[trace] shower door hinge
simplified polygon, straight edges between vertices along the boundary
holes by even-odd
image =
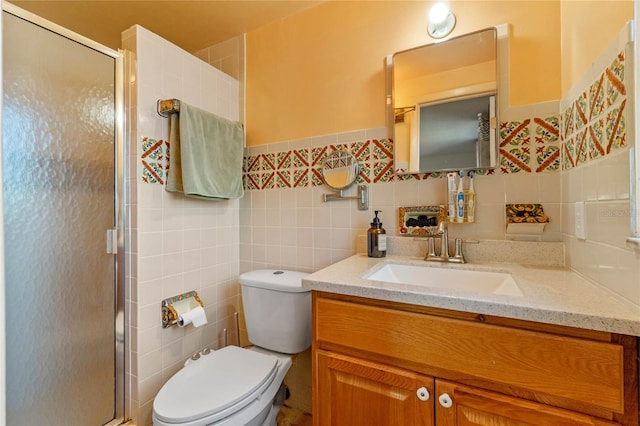
[[[117,229],[108,229],[106,232],[106,250],[108,254],[117,254],[118,250],[118,234]]]

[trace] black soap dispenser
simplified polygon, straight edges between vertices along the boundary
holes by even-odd
[[[387,245],[386,236],[386,232],[384,228],[382,228],[382,224],[378,216],[379,211],[375,210],[375,216],[367,233],[368,247],[368,257],[381,258],[386,256]]]

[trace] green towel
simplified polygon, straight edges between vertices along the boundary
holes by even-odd
[[[211,200],[239,198],[243,196],[242,174],[243,154],[243,130],[241,124],[215,115],[181,102],[179,116],[175,114],[171,115],[169,169],[166,190],[173,192],[182,192],[187,196]]]
[[[180,139],[179,126],[180,122],[178,113],[174,113],[170,115],[169,144],[169,150],[167,170],[166,190],[172,192],[183,192],[180,146]]]

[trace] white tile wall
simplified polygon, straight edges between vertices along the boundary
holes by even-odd
[[[370,184],[370,210],[358,211],[355,199],[322,203],[322,194],[329,191],[324,187],[286,188],[247,191],[240,204],[241,232],[241,272],[258,268],[286,268],[304,271],[314,271],[354,254],[358,235],[365,234],[370,225],[374,210],[382,210],[381,219],[388,235],[397,235],[398,208],[402,206],[415,206],[445,203],[446,181],[441,178],[430,178],[426,180],[413,180]],[[561,204],[560,173],[525,173],[503,174],[498,171],[495,175],[475,176],[474,185],[477,201],[476,224],[450,225],[450,236],[472,239],[508,239],[506,233],[505,203],[542,203],[551,220],[540,239],[544,241],[561,241]],[[385,129],[369,129],[360,131],[320,136],[298,141],[293,141],[248,148],[248,154],[253,155],[263,152],[280,152],[304,146],[318,146],[340,142],[352,142],[385,135]],[[355,189],[350,189],[345,195],[352,195]]]
[[[151,425],[152,400],[163,384],[192,353],[208,345],[217,348],[222,344],[222,329],[234,330],[233,314],[237,309],[239,292],[237,282],[239,266],[239,201],[206,201],[188,198],[165,191],[162,185],[142,183],[140,164],[142,136],[168,140],[168,120],[156,114],[156,100],[163,98],[176,98],[229,119],[238,120],[239,102],[238,81],[139,26],[135,26],[123,33],[123,47],[134,54],[129,75],[128,117],[130,124],[130,166],[128,208],[130,214],[129,253],[131,352],[132,391],[131,396],[131,416],[137,425]],[[199,328],[161,328],[161,300],[195,289],[204,303],[209,324]],[[235,341],[235,335],[229,335],[230,341]]]
[[[625,240],[630,234],[629,163],[629,149],[624,150],[562,173],[562,186],[567,194],[562,205],[564,219],[562,228],[567,254],[567,264],[573,269],[610,290],[617,295],[635,304],[640,306],[640,255],[626,247]],[[573,217],[574,204],[578,201],[586,201],[586,240],[580,240],[575,237]]]
[[[631,235],[630,216],[630,149],[626,147],[614,151],[606,156],[588,161],[561,173],[562,203],[562,230],[565,246],[567,266],[609,290],[615,295],[636,305],[640,305],[640,253],[627,247],[624,240]],[[584,93],[589,87],[616,59],[620,52],[624,50],[631,38],[631,30],[628,24],[596,60],[593,65],[560,103],[563,110],[573,103],[579,94]],[[586,213],[586,238],[582,240],[575,237],[574,204],[581,201],[585,201]],[[627,87],[633,87],[628,81],[632,53],[626,48],[627,66],[624,76]],[[631,138],[635,130],[630,127],[634,121],[627,107],[627,139]]]

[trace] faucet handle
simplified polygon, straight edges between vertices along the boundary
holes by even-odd
[[[431,257],[436,256],[435,249],[435,238],[433,237],[429,237],[427,240],[427,257]]]
[[[453,258],[458,259],[461,263],[465,263],[464,257],[462,253],[462,245],[463,241],[462,238],[456,238],[455,241],[455,250]]]
[[[462,250],[462,239],[460,238],[455,238],[455,251],[454,256],[457,257],[461,256]]]

